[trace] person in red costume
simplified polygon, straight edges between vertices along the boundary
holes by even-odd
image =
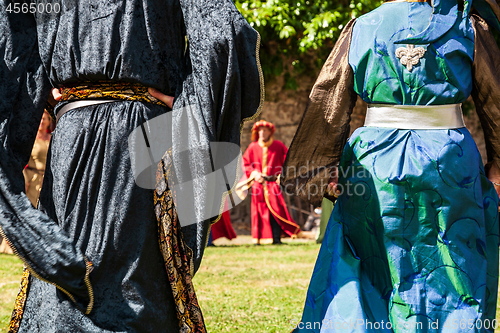
[[[272,138],[275,131],[275,126],[269,122],[262,120],[254,124],[252,128],[252,142],[244,153],[243,157],[244,169],[249,182],[253,182],[252,187],[252,200],[251,213],[252,227],[251,231],[254,244],[262,244],[266,243],[281,244],[281,238],[282,232],[288,236],[295,237],[300,232],[300,228],[289,215],[285,202],[279,186],[276,182],[277,176],[281,173],[283,164],[287,153],[287,147],[281,142]]]

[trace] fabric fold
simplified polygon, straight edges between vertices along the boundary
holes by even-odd
[[[186,26],[188,49],[187,75],[177,90],[173,107],[172,136],[173,140],[172,153],[172,167],[169,175],[170,187],[197,178],[189,190],[192,194],[193,211],[197,212],[196,221],[189,221],[190,225],[186,226],[186,221],[180,220],[188,247],[193,249],[195,272],[199,267],[208,235],[210,224],[218,220],[224,207],[225,195],[213,195],[213,185],[205,176],[215,172],[212,162],[217,166],[219,158],[210,150],[212,142],[228,142],[239,146],[241,130],[244,122],[256,117],[262,108],[264,85],[259,59],[260,36],[248,23],[230,0],[217,1],[213,0],[201,2],[190,0],[181,0],[180,4]],[[225,180],[217,179],[218,182],[226,181],[230,188],[234,189],[242,174],[238,164],[224,166],[227,177]],[[207,219],[202,213],[208,208],[219,212],[218,216]],[[224,160],[236,159],[241,150],[235,149],[230,158],[223,156]]]

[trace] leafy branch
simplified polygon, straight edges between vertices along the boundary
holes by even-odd
[[[296,76],[310,70],[314,73],[321,67],[343,28],[352,18],[358,17],[378,7],[383,1],[377,0],[361,0],[356,2],[347,0],[332,1],[320,0],[269,0],[265,1],[253,0],[236,0],[235,3],[237,7],[248,21],[261,35],[263,43],[261,56],[264,72],[267,78],[284,74],[287,78],[287,88],[295,89],[296,85],[292,82]]]

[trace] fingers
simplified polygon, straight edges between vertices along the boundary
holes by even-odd
[[[148,92],[154,97],[165,103],[169,108],[172,108],[174,99],[174,97],[166,95],[157,90],[153,88],[148,88]]]
[[[52,88],[51,92],[48,97],[48,103],[53,107],[55,107],[59,100],[61,99],[62,95],[60,92],[61,91],[57,88]]]
[[[327,187],[327,191],[328,195],[332,196],[336,198],[342,193],[338,187],[337,188],[338,180],[337,169],[335,169],[334,172],[333,176],[330,178],[329,183]]]
[[[338,183],[330,182],[327,187],[327,191],[328,195],[332,196],[336,198],[340,197],[339,196],[342,192],[338,189],[337,184]]]
[[[62,95],[60,92],[61,91],[57,88],[53,88],[51,92],[52,96],[53,97],[55,101],[59,101],[61,99]]]

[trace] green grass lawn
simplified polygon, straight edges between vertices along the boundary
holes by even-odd
[[[235,242],[225,242],[221,246],[207,248],[202,264],[194,280],[195,287],[209,333],[230,332],[252,333],[259,332],[290,333],[292,326],[289,321],[296,322],[300,319],[307,288],[319,248],[314,242],[294,241],[288,240],[286,245],[277,246],[273,245],[253,246],[243,237],[236,238],[242,245],[229,245]],[[0,331],[4,331],[8,324],[22,273],[22,263],[14,255],[0,255]],[[500,318],[500,313],[497,308],[497,318]]]
[[[290,332],[292,328],[290,321],[296,321],[300,320],[308,284],[319,249],[319,246],[312,242],[304,243],[294,243],[278,246],[255,246],[251,245],[208,248],[205,254],[200,270],[195,277],[194,281],[197,293],[204,315],[208,332]]]

